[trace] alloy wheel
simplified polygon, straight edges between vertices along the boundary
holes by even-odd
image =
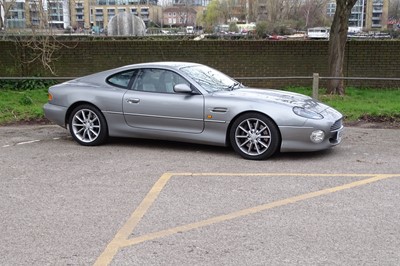
[[[262,120],[257,118],[249,118],[242,121],[236,128],[234,136],[238,148],[244,153],[251,156],[255,156],[260,155],[266,152],[270,146],[271,140],[271,133],[269,128],[266,123]]]
[[[99,118],[96,113],[89,109],[81,109],[75,113],[72,119],[72,125],[71,123],[73,133],[78,140],[85,143],[89,143],[93,142],[97,139],[100,134],[101,130],[101,123]]]

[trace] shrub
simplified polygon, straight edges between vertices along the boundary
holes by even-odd
[[[52,80],[32,79],[25,79],[23,80],[0,80],[0,89],[3,90],[29,90],[42,89],[46,89],[51,86],[59,82]]]

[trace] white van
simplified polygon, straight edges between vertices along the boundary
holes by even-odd
[[[326,27],[316,27],[314,28],[309,28],[307,31],[307,37],[310,39],[329,39],[330,31],[330,29]]]

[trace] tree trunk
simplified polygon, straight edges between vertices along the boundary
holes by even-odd
[[[351,10],[357,0],[337,0],[336,10],[333,21],[331,27],[330,33],[329,48],[329,52],[328,71],[330,77],[343,77],[343,68],[345,53],[345,48],[347,39],[348,27],[348,20],[351,13]],[[328,85],[327,94],[335,94],[344,95],[345,93],[344,83],[343,80],[335,79],[329,81]]]

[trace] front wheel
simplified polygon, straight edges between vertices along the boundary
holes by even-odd
[[[72,136],[79,144],[86,146],[93,146],[98,145],[104,143],[108,135],[107,124],[105,119],[102,113],[98,109],[93,106],[89,105],[80,105],[73,110],[70,116],[69,121],[69,129]]]
[[[230,132],[230,142],[234,150],[245,159],[260,160],[266,159],[273,155],[278,150],[280,143],[280,135],[277,127],[272,120],[264,115],[257,113],[247,113],[238,117],[233,123]]]

